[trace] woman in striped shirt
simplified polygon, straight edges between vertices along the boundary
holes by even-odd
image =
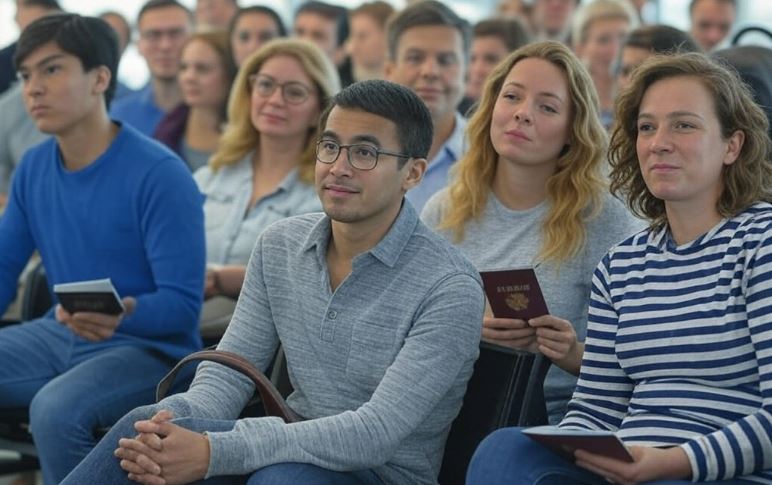
[[[627,445],[635,461],[627,463],[577,449],[573,465],[525,438],[518,429],[500,430],[480,445],[469,471],[469,483],[605,483],[677,483],[730,480],[734,483],[772,483],[772,203],[772,168],[766,118],[737,76],[700,54],[654,57],[636,70],[629,88],[619,97],[610,148],[612,191],[626,198],[633,211],[649,220],[651,227],[614,247],[597,267],[593,279],[586,346],[578,386],[560,427],[613,430]]]

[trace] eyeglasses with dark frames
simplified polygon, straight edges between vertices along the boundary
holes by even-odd
[[[365,171],[375,169],[380,155],[387,155],[406,159],[411,158],[409,155],[383,150],[368,144],[352,144],[344,145],[329,139],[322,139],[317,142],[316,149],[316,157],[319,162],[326,164],[333,164],[338,158],[343,148],[347,149],[347,160],[350,166],[358,170]]]
[[[302,83],[297,81],[291,81],[283,83],[279,83],[273,77],[263,74],[254,73],[248,77],[248,82],[250,90],[262,97],[268,97],[272,95],[277,88],[281,89],[282,98],[289,104],[301,104],[308,98],[312,91],[309,87]]]

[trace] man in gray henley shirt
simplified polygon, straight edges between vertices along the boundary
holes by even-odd
[[[267,369],[279,343],[283,345],[294,390],[287,403],[307,420],[289,425],[274,417],[236,419],[255,389],[245,377],[218,364],[202,363],[189,391],[131,412],[119,422],[63,484],[102,483],[186,483],[209,477],[248,476],[248,483],[436,484],[447,432],[458,411],[478,353],[484,298],[477,271],[457,250],[422,224],[404,194],[421,181],[432,137],[431,116],[422,101],[408,89],[382,80],[354,84],[335,96],[322,117],[322,136],[317,148],[316,185],[325,213],[288,218],[269,227],[257,241],[234,316],[218,348],[243,355],[261,369]]]

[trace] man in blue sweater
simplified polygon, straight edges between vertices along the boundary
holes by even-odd
[[[202,200],[185,165],[172,153],[128,126],[111,122],[106,111],[115,89],[118,52],[116,35],[103,20],[66,14],[44,17],[32,23],[20,37],[15,62],[24,86],[24,102],[38,129],[54,137],[27,151],[15,174],[5,215],[0,219],[0,314],[14,298],[18,276],[35,249],[40,253],[50,285],[109,277],[122,297],[126,312],[116,316],[83,312],[69,313],[59,306],[51,309],[44,317],[0,330],[0,408],[29,407],[32,431],[46,484],[57,484],[95,445],[92,429],[110,425],[132,407],[153,401],[153,388],[175,360],[201,346],[196,326],[202,298],[205,261]]]

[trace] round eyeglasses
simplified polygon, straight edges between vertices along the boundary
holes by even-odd
[[[267,97],[271,96],[278,86],[281,90],[281,94],[285,102],[292,104],[302,104],[309,96],[312,90],[302,83],[297,81],[291,81],[283,83],[279,83],[273,77],[262,74],[253,74],[248,77],[249,86],[252,92],[257,94],[262,97]]]
[[[411,158],[409,155],[382,150],[371,145],[367,144],[353,144],[343,145],[333,140],[325,139],[317,141],[316,150],[316,157],[319,162],[327,164],[333,164],[339,157],[342,149],[347,149],[347,160],[350,166],[358,170],[366,171],[374,169],[378,162],[379,155],[387,155],[406,159]]]

